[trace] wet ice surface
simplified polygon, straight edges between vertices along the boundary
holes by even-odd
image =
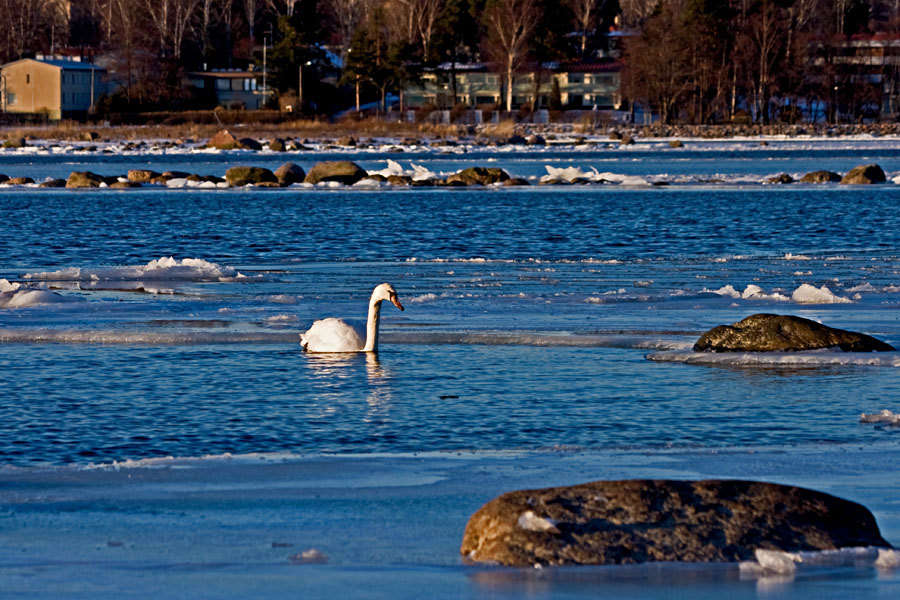
[[[875,567],[873,561],[801,566],[792,573],[758,573],[735,565],[662,564],[622,567],[542,569],[505,569],[463,565],[458,549],[466,520],[482,503],[507,490],[619,478],[746,478],[809,486],[866,504],[873,510],[887,540],[897,543],[900,538],[900,509],[895,498],[895,444],[861,449],[843,447],[739,448],[718,452],[586,452],[420,453],[411,455],[315,456],[261,455],[182,460],[158,460],[91,468],[44,470],[4,469],[0,499],[5,531],[0,552],[0,573],[7,593],[39,597],[97,597],[128,589],[131,596],[240,598],[249,595],[323,597],[417,598],[424,588],[437,597],[563,598],[599,595],[627,598],[752,598],[773,594],[780,598],[845,598],[849,588],[857,598],[888,598],[900,582],[897,569]],[[290,557],[314,549],[327,558],[327,562],[302,563]]]

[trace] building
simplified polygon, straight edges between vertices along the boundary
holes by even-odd
[[[188,84],[205,92],[211,96],[215,96],[216,104],[230,109],[239,108],[255,110],[264,108],[268,98],[272,96],[272,90],[264,89],[263,73],[259,71],[230,69],[214,69],[210,71],[191,72],[187,74]]]
[[[106,92],[106,70],[94,64],[83,62],[77,58],[45,58],[40,56],[34,59],[28,58],[15,61],[0,67],[0,106],[5,113],[46,114],[50,119],[75,118],[84,117],[99,97]]]
[[[513,78],[513,109],[532,104],[536,94],[538,98],[535,108],[545,108],[550,106],[555,80],[558,85],[562,107],[569,109],[619,109],[622,103],[620,88],[621,62],[591,62],[587,63],[545,63],[526,72],[517,73]],[[431,105],[444,110],[454,106],[453,82],[454,75],[456,82],[456,103],[470,107],[484,109],[495,106],[502,106],[505,100],[503,75],[490,70],[485,64],[473,64],[441,65],[422,74],[420,85],[409,85],[404,91],[406,105],[413,108]]]

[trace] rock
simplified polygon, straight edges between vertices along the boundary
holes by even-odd
[[[503,187],[522,186],[529,186],[530,184],[526,179],[522,178],[514,177],[516,178],[511,178],[502,182]]]
[[[150,170],[129,170],[127,174],[127,178],[130,182],[139,183],[149,183],[153,178],[161,176],[160,174]]]
[[[11,185],[21,185],[32,184],[36,182],[30,177],[13,177],[5,181],[6,184]]]
[[[138,188],[142,187],[141,183],[130,181],[117,181],[110,184],[109,183],[109,187],[113,189],[123,189]]]
[[[89,171],[83,172],[71,172],[66,183],[66,188],[83,188],[98,187],[103,183],[105,183],[105,178]]]
[[[342,183],[348,185],[353,185],[361,179],[367,176],[366,171],[351,161],[328,161],[318,163],[308,172],[305,178],[304,182],[314,184],[333,181]]]
[[[409,185],[412,181],[412,177],[403,175],[389,175],[386,179],[387,183],[391,185],[398,186],[405,186]]]
[[[352,147],[357,147],[357,141],[354,137],[350,136],[345,136],[336,140],[336,144],[341,146]]]
[[[471,167],[451,175],[447,178],[447,182],[459,181],[467,185],[488,185],[505,181],[510,178],[508,174],[505,170],[499,168]]]
[[[89,142],[98,140],[100,137],[98,133],[94,131],[85,131],[80,134],[79,139],[83,141]]]
[[[378,173],[372,173],[374,174],[369,174],[365,177],[362,179],[366,179],[379,182],[385,182],[387,181],[387,177]]]
[[[795,182],[792,176],[786,173],[782,173],[780,174],[766,179],[766,183],[773,184],[789,184]]]
[[[162,173],[162,177],[170,179],[179,178],[187,178],[192,174],[188,172],[178,171],[166,171]]]
[[[306,174],[304,170],[298,165],[292,162],[288,162],[281,165],[274,173],[277,180],[282,186],[286,186],[296,183],[301,183],[304,181]]]
[[[243,166],[238,166],[227,169],[225,178],[229,186],[235,187],[239,187],[251,184],[258,185],[264,183],[278,183],[276,176],[269,170],[261,167]]]
[[[286,147],[284,140],[279,138],[275,138],[269,142],[268,146],[270,151],[277,152],[284,152]]]
[[[619,142],[621,146],[627,145],[631,145],[635,144],[635,140],[632,136],[626,135],[621,138],[620,142]]]
[[[246,149],[259,150],[263,147],[257,141],[251,138],[244,138],[238,139],[226,129],[219,132],[208,141],[205,147],[210,148],[215,148],[224,150],[241,149]]]
[[[871,164],[856,167],[846,174],[840,182],[842,184],[873,184],[886,182],[886,178],[884,173],[880,166],[876,164]]]
[[[762,352],[811,350],[837,347],[844,351],[856,352],[891,351],[896,350],[892,346],[868,335],[834,328],[803,318],[790,315],[755,314],[731,325],[718,326],[704,333],[693,346],[693,351],[736,352]]]
[[[556,177],[555,178],[541,179],[538,184],[542,186],[547,185],[571,185],[570,181],[566,179]]]
[[[840,182],[842,178],[838,173],[825,170],[816,171],[807,173],[799,180],[802,183],[823,183]]]
[[[881,535],[872,513],[862,505],[813,490],[771,483],[731,480],[682,481],[666,480],[595,481],[575,486],[516,491],[504,494],[487,503],[468,520],[460,550],[462,555],[473,562],[492,562],[510,566],[641,563],[654,561],[731,562],[753,559],[756,548],[794,552],[861,546],[891,547]]]
[[[0,183],[8,182],[9,178],[8,176],[4,174],[0,174]]]
[[[526,138],[520,135],[513,135],[507,139],[505,143],[509,145],[523,145],[527,144]]]
[[[67,181],[62,179],[49,179],[38,184],[38,187],[43,188],[59,188],[66,187]]]
[[[671,140],[668,145],[672,148],[683,148],[684,146],[683,142],[679,140]]]
[[[542,136],[535,134],[527,136],[526,141],[528,145],[539,146],[546,146],[546,139]]]
[[[409,185],[412,187],[435,187],[435,180],[431,179],[423,179],[417,180],[413,179]]]
[[[616,141],[618,141],[622,139],[622,134],[617,131],[613,130],[613,131],[609,132],[608,136],[609,140]]]
[[[761,141],[760,141],[758,145],[761,147],[765,147],[769,146],[769,143],[767,141],[763,140]]]
[[[5,148],[24,148],[27,144],[25,138],[16,138],[12,137],[3,142],[2,147]]]

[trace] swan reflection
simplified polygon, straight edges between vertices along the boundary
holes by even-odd
[[[392,378],[390,369],[383,364],[376,353],[366,352],[364,353],[331,353],[315,354],[307,353],[303,356],[305,365],[311,372],[312,392],[326,404],[345,404],[353,399],[359,391],[365,391],[368,409],[364,418],[367,421],[373,420],[378,413],[383,413],[393,402]]]

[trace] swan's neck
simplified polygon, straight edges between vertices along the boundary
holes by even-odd
[[[363,351],[368,352],[373,352],[377,350],[378,336],[380,320],[381,304],[382,300],[375,300],[374,298],[370,300],[368,314],[366,330],[366,342]]]

